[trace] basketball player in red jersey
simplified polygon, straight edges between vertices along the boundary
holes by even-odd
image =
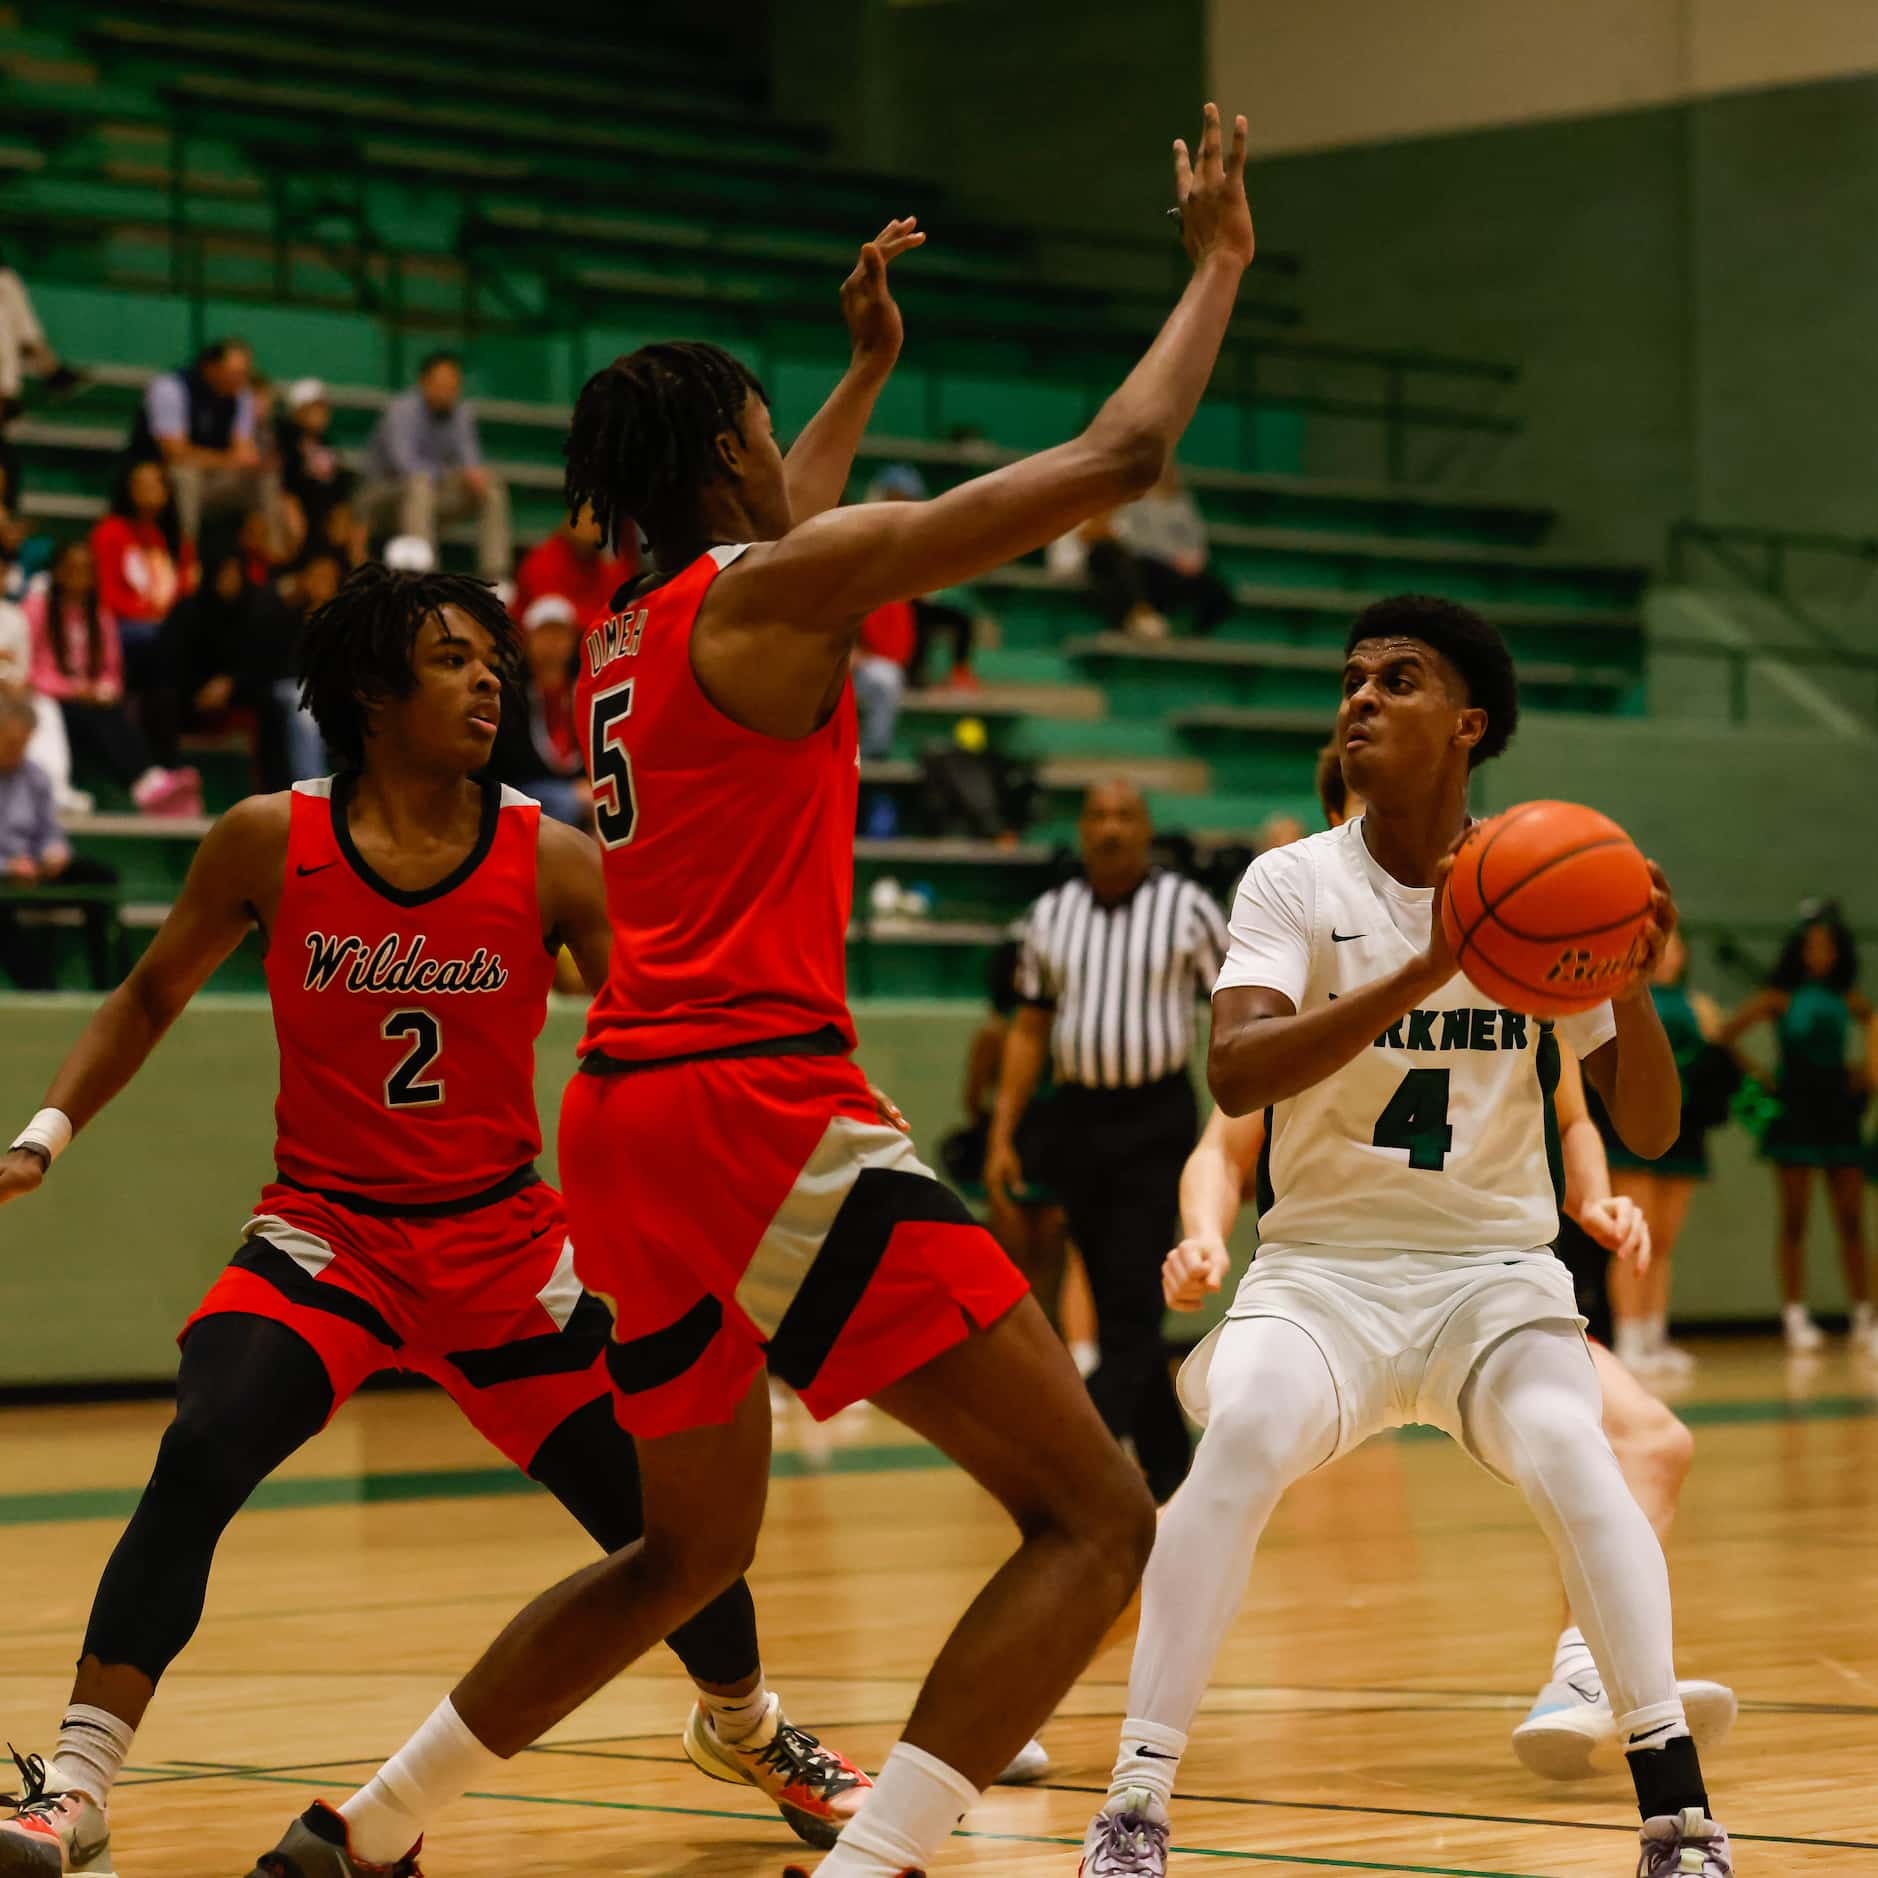
[[[198,1624],[216,1541],[255,1486],[316,1432],[369,1374],[393,1366],[433,1376],[495,1447],[546,1486],[610,1552],[639,1535],[634,1452],[613,1411],[604,1310],[575,1278],[560,1198],[539,1179],[533,1056],[559,946],[568,946],[590,984],[603,979],[610,936],[594,844],[513,792],[472,779],[487,761],[517,645],[510,617],[483,583],[372,568],[357,572],[306,631],[306,697],[345,773],[238,804],[205,838],[175,909],[126,983],[103,1004],[54,1080],[46,1108],[0,1165],[0,1202],[36,1188],[68,1130],[82,1128],[125,1083],[218,964],[259,924],[280,1050],[277,1171],[243,1232],[243,1246],[184,1329],[176,1416],[161,1445],[153,1478],[99,1585],[72,1699],[50,1769],[22,1760],[28,1790],[0,1834],[0,1874],[109,1873],[108,1794],[158,1680]],[[785,1721],[762,1683],[749,1590],[739,1582],[673,1635],[673,1646],[701,1686],[685,1749],[707,1773],[761,1785],[811,1843],[830,1844],[867,1783],[852,1766]],[[309,1874],[342,1856],[344,1822],[319,1808],[304,1829]]]
[[[590,761],[615,945],[562,1114],[562,1161],[581,1272],[612,1307],[623,1415],[640,1441],[646,1537],[552,1590],[517,1618],[433,1719],[463,1748],[448,1767],[418,1739],[368,1787],[422,1793],[433,1812],[557,1722],[747,1566],[761,1525],[770,1444],[766,1365],[822,1416],[866,1396],[933,1441],[1003,1502],[1020,1542],[950,1636],[878,1781],[821,1871],[823,1878],[893,1878],[925,1867],[983,1788],[1052,1710],[1132,1594],[1155,1530],[1147,1487],[1104,1429],[1066,1352],[996,1243],[870,1111],[844,992],[858,752],[849,665],[860,621],[873,607],[971,579],[1142,493],[1156,481],[1206,387],[1255,243],[1243,186],[1244,119],[1227,147],[1211,105],[1196,162],[1176,145],[1176,177],[1193,279],[1146,355],[1080,438],[923,502],[835,508],[875,397],[900,348],[900,320],[885,295],[843,382],[784,459],[761,387],[735,359],[708,345],[652,345],[605,368],[581,392],[568,445],[567,496],[615,536],[631,519],[650,537],[655,568],[584,641],[577,719]],[[382,1861],[406,1851],[408,1826],[354,1817],[356,1851]],[[863,258],[875,278],[908,225],[894,224]]]

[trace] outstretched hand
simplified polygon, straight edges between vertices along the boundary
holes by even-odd
[[[1174,140],[1176,200],[1179,206],[1183,244],[1196,267],[1214,253],[1229,254],[1243,266],[1251,264],[1255,250],[1255,233],[1244,186],[1248,123],[1243,115],[1235,117],[1230,149],[1222,152],[1222,128],[1218,105],[1209,102],[1204,108],[1203,130],[1197,157],[1191,156],[1184,138]]]
[[[1664,872],[1655,861],[1647,861],[1651,883],[1651,900],[1648,919],[1640,932],[1633,951],[1635,970],[1624,995],[1643,1000],[1648,998],[1655,973],[1679,922],[1679,910]]]
[[[863,244],[855,267],[843,284],[839,299],[856,358],[890,364],[898,357],[904,334],[901,314],[890,292],[887,275],[888,264],[902,253],[924,244],[926,235],[916,230],[914,216],[892,220],[875,239]]]

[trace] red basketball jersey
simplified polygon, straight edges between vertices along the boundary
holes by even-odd
[[[276,1162],[283,1179],[405,1205],[447,1202],[490,1188],[537,1157],[542,1143],[534,1089],[534,1045],[544,1021],[554,965],[544,943],[537,885],[538,804],[511,790],[487,783],[476,847],[450,875],[426,891],[404,892],[377,876],[353,844],[346,819],[347,777],[298,783],[293,790],[284,885],[265,961],[280,1055]]]
[[[581,1050],[644,1061],[836,1027],[854,1043],[846,1001],[846,934],[851,906],[858,767],[856,712],[850,685],[827,724],[797,741],[768,737],[734,723],[706,697],[691,667],[692,627],[712,580],[744,550],[720,546],[592,629],[584,638],[576,703],[577,726],[594,788],[613,938],[608,982],[593,1003]]]

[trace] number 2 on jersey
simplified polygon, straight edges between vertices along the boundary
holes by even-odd
[[[1440,1171],[1453,1144],[1453,1129],[1447,1120],[1450,1089],[1450,1072],[1446,1069],[1415,1069],[1407,1073],[1377,1120],[1372,1137],[1373,1145],[1408,1150],[1408,1167],[1425,1171]]]
[[[611,850],[631,842],[636,828],[637,808],[629,754],[617,740],[631,711],[634,680],[629,679],[593,695],[590,709],[589,746],[597,830],[602,845]]]
[[[445,1099],[442,1079],[424,1080],[439,1058],[442,1050],[440,1021],[427,1009],[403,1009],[386,1017],[380,1033],[388,1040],[411,1039],[406,1055],[386,1080],[384,1098],[388,1108],[438,1105]]]

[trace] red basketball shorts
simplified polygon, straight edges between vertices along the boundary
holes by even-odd
[[[560,1158],[579,1277],[615,1314],[609,1361],[620,1419],[632,1434],[654,1436],[728,1422],[763,1367],[793,1387],[818,1419],[877,1393],[1004,1314],[1026,1294],[1026,1281],[962,1203],[920,1163],[908,1138],[880,1120],[861,1071],[842,1056],[772,1056],[693,1061],[572,1078],[560,1115]]]
[[[575,1272],[560,1195],[536,1180],[493,1202],[438,1216],[364,1214],[325,1196],[278,1184],[269,1186],[244,1232],[244,1243],[181,1333],[206,1317],[233,1311],[285,1324],[313,1348],[327,1370],[335,1412],[367,1377],[387,1368],[429,1375],[449,1393],[483,1437],[518,1466],[528,1468],[545,1439],[573,1413],[611,1392],[604,1361],[609,1321],[603,1306],[583,1293]]]

